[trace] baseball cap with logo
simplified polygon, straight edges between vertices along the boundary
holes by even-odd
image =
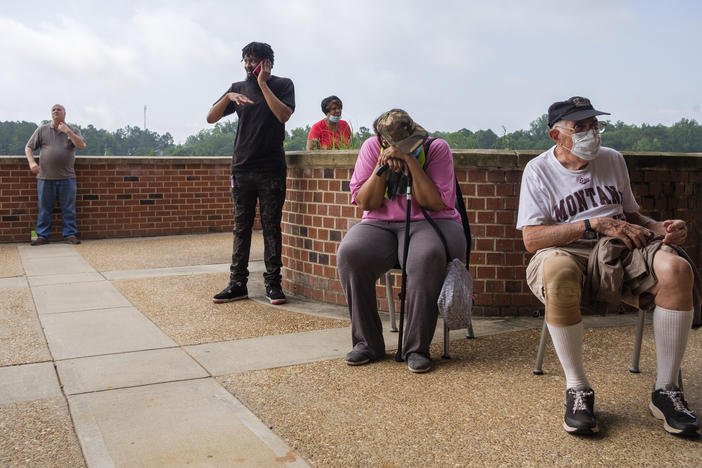
[[[548,124],[551,129],[554,124],[561,120],[565,120],[578,121],[599,115],[611,115],[610,113],[599,111],[594,109],[589,99],[578,96],[574,96],[565,101],[553,103],[548,110]]]
[[[419,125],[415,123],[409,115],[404,110],[398,109],[393,109],[383,113],[378,119],[376,128],[380,136],[390,144],[397,147],[406,154],[411,154],[425,141],[428,136],[428,132]]]

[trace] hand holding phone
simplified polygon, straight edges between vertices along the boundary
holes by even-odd
[[[259,75],[262,67],[263,60],[261,60],[252,72],[253,76],[255,76],[257,79]]]

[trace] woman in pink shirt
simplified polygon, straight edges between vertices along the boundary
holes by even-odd
[[[412,194],[410,216],[410,239],[406,269],[408,281],[406,299],[407,318],[402,356],[411,372],[425,372],[431,369],[429,346],[435,330],[438,315],[437,300],[445,275],[446,255],[440,238],[425,218],[420,207],[424,208],[436,223],[446,239],[452,257],[464,258],[466,251],[465,237],[458,212],[455,208],[455,179],[452,155],[447,143],[439,138],[428,141],[428,133],[403,110],[393,109],[379,116],[373,125],[376,136],[365,141],[360,150],[350,184],[351,203],[364,209],[362,221],[351,228],[342,240],[337,253],[339,275],[351,316],[353,350],[346,355],[348,365],[361,365],[382,358],[385,354],[382,326],[377,310],[375,283],[378,278],[402,259],[405,231],[407,174],[412,175]]]

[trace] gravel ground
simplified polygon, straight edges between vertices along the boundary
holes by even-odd
[[[651,327],[646,330],[641,363],[642,374],[632,374],[627,371],[632,345],[632,328],[587,329],[585,337],[586,368],[596,393],[601,432],[593,438],[571,436],[562,429],[564,392],[564,377],[551,347],[546,355],[543,377],[531,373],[538,340],[537,329],[452,342],[452,361],[435,360],[435,369],[428,374],[412,375],[403,363],[396,363],[389,354],[385,360],[367,366],[349,367],[341,359],[289,367],[236,374],[219,378],[223,385],[314,466],[464,466],[468,465],[585,466],[595,465],[622,466],[702,466],[702,444],[700,439],[679,439],[664,432],[660,423],[650,416],[647,406],[656,371]],[[686,397],[692,408],[702,412],[702,330],[693,331],[684,365]],[[433,347],[433,355],[438,356],[440,347]]]
[[[222,304],[214,304],[211,299],[228,281],[229,273],[132,280],[122,280],[113,282],[119,291],[136,307],[162,330],[180,345],[186,345],[316,330],[349,326],[349,321],[316,317],[305,314],[287,311],[273,306],[263,305],[250,300],[244,300]]]
[[[5,289],[0,292],[0,366],[23,364],[44,361],[51,359],[35,310],[30,291],[25,289]]]
[[[0,405],[0,467],[68,467],[75,468],[85,466],[80,446],[73,429],[72,422],[65,401],[61,398],[53,398],[13,404]]]
[[[24,271],[21,263],[19,254],[17,249],[17,245],[0,245],[0,277],[9,277],[20,276],[24,274]]]
[[[173,236],[148,238],[87,240],[76,246],[77,251],[98,271],[159,268],[198,265],[230,263],[232,252],[232,233],[218,233],[217,234]],[[261,232],[255,232],[252,236],[251,260],[262,259],[263,245]]]

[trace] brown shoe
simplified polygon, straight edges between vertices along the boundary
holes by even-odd
[[[31,241],[31,245],[34,246],[40,245],[44,245],[49,243],[49,240],[38,236],[36,240]]]
[[[70,244],[75,244],[73,245],[79,244],[81,243],[80,238],[79,240],[76,236],[72,236],[67,238],[64,241]]]

